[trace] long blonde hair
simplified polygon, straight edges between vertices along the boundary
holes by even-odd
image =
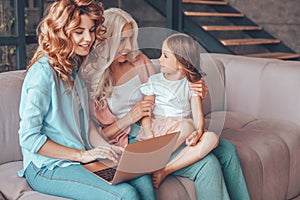
[[[93,0],[61,0],[53,3],[48,9],[42,20],[37,27],[37,32],[39,45],[33,57],[27,66],[27,70],[40,58],[43,56],[47,56],[52,67],[56,71],[58,75],[67,86],[69,91],[74,85],[73,79],[70,75],[75,64],[80,65],[83,59],[84,58],[75,54],[75,41],[72,40],[71,33],[81,24],[80,15],[86,14],[94,21],[96,28],[95,35],[98,40],[103,40],[103,35],[105,31],[103,24],[104,20],[103,13],[103,8],[101,3],[97,3]]]
[[[111,97],[113,84],[113,79],[111,70],[110,66],[115,59],[120,43],[122,32],[122,30],[126,24],[131,24],[133,29],[133,35],[131,39],[133,50],[138,49],[137,41],[138,31],[138,27],[136,21],[132,18],[130,14],[119,8],[111,8],[104,11],[104,16],[105,20],[104,25],[106,29],[105,37],[107,38],[105,41],[99,42],[95,45],[95,49],[86,58],[81,67],[80,71],[81,77],[85,80],[89,93],[90,99],[92,99],[101,110],[107,106],[106,101],[106,97]]]

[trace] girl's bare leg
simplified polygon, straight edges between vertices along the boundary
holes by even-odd
[[[190,165],[206,156],[210,151],[217,147],[219,139],[219,136],[213,132],[204,132],[198,143],[194,146],[187,146],[180,151],[166,166],[162,169],[157,171],[152,174],[152,181],[155,188],[158,188],[162,180],[168,175],[180,169]]]
[[[181,123],[178,124],[179,127],[180,125],[180,131],[177,141],[173,150],[173,153],[184,141],[185,143],[186,138],[193,132],[195,128],[193,123],[192,120],[184,119],[183,119]]]

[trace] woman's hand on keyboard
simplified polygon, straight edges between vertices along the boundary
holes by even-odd
[[[97,147],[93,149],[89,150],[81,151],[81,159],[80,159],[82,163],[85,163],[93,161],[97,159],[107,159],[111,160],[116,163],[118,160],[118,154],[121,154],[124,150],[123,148],[118,146],[112,145],[106,145],[108,146],[103,146]]]

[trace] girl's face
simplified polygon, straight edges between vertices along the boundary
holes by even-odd
[[[81,20],[81,22],[78,28],[74,30],[71,34],[71,36],[75,42],[75,53],[80,56],[87,56],[90,51],[90,49],[95,40],[95,27],[96,29],[94,22],[88,15],[84,14],[80,16]]]
[[[126,61],[127,60],[126,57],[129,52],[132,51],[132,40],[133,34],[134,34],[132,29],[133,29],[132,25],[128,23],[123,27],[122,31],[120,44],[116,55],[116,58],[119,63],[122,63]]]
[[[162,73],[166,73],[171,74],[180,73],[179,67],[179,63],[176,58],[175,56],[169,48],[166,43],[167,42],[163,42],[162,49],[162,53],[160,58],[159,59],[160,64],[161,68],[162,69],[160,69]]]

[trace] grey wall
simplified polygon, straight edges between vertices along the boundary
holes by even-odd
[[[292,49],[300,54],[300,0],[226,0],[231,5],[251,19],[256,23],[263,27],[267,31],[275,37],[279,39]],[[102,0],[104,7],[120,7],[130,13],[137,21],[140,27],[150,26],[161,27],[165,27],[165,19],[150,6],[142,0]]]
[[[300,53],[300,1],[298,0],[227,0],[231,5],[251,19],[255,22],[263,27],[267,31],[277,38],[283,41],[285,44],[298,53]]]
[[[149,26],[158,27],[165,27],[166,23],[166,22],[165,18],[161,15],[147,3],[142,0],[100,0],[103,4],[104,8],[115,7],[119,7],[131,14],[133,18],[138,22],[139,27],[151,27]]]

